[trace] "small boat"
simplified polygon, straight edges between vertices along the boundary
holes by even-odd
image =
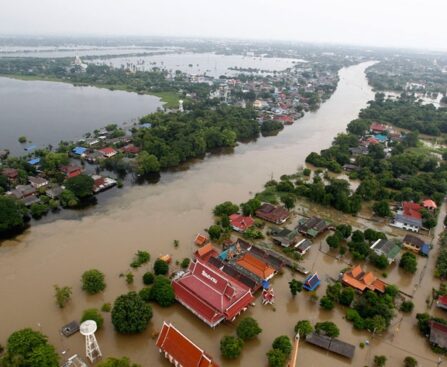
[[[163,255],[159,257],[159,259],[169,264],[171,262],[172,258],[172,256],[168,254],[164,255]]]

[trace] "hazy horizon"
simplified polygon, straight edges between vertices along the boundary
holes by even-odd
[[[315,0],[311,3],[289,0],[230,0],[220,3],[201,0],[192,0],[187,3],[172,0],[160,1],[129,0],[125,3],[102,0],[79,0],[75,2],[63,2],[59,0],[15,0],[13,4],[0,0],[2,11],[0,15],[0,36],[68,37],[172,37],[234,39],[264,41],[285,41],[339,45],[447,51],[447,33],[444,29],[444,17],[447,12],[447,3],[440,0],[415,0],[410,3],[403,0],[378,0],[369,5],[357,0],[332,1],[328,0]]]

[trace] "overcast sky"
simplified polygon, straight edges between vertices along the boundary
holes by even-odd
[[[447,50],[447,0],[174,0],[0,0],[0,34],[51,35],[87,35],[194,36],[290,40],[331,43],[440,49]]]

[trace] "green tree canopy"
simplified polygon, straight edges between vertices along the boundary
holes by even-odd
[[[242,339],[234,337],[235,336],[225,336],[221,339],[220,346],[220,350],[223,357],[229,359],[235,359],[240,356],[241,350],[242,352],[243,343]]]
[[[130,293],[119,296],[115,301],[111,312],[112,322],[117,332],[124,334],[132,334],[139,333],[145,330],[152,316],[152,308],[147,304],[134,292],[128,292]]]
[[[83,199],[89,197],[93,194],[93,190],[94,182],[93,178],[84,174],[82,174],[75,177],[67,179],[65,184],[66,189],[70,191],[79,199]]]
[[[238,325],[236,329],[237,336],[244,341],[252,339],[262,332],[262,330],[255,319],[251,317],[247,317],[243,319],[242,319]]]
[[[143,151],[139,153],[139,154],[136,161],[136,171],[138,174],[143,176],[154,173],[158,173],[160,170],[160,164],[156,156],[152,154],[150,154],[146,151]]]
[[[87,293],[91,294],[95,294],[100,292],[104,290],[106,286],[104,279],[105,278],[103,273],[96,269],[92,269],[84,272],[81,278],[82,284],[82,289],[86,291]]]
[[[304,338],[309,335],[313,332],[313,328],[311,324],[308,320],[301,320],[299,321],[298,321],[294,328],[295,332],[299,334],[301,336],[300,337]]]
[[[20,230],[24,228],[24,216],[26,215],[27,211],[26,207],[20,202],[8,196],[0,196],[0,237],[4,236],[16,231]]]
[[[155,275],[167,275],[169,271],[169,265],[164,261],[160,259],[158,259],[154,262],[154,266],[153,267]]]
[[[100,362],[97,366],[98,367],[141,367],[139,364],[133,363],[130,361],[128,357],[126,357],[118,358],[110,357],[105,360]]]
[[[292,348],[292,344],[289,337],[285,335],[283,335],[274,339],[273,343],[272,344],[273,349],[278,349],[288,357],[290,355]]]
[[[229,201],[226,201],[216,206],[213,211],[213,215],[221,217],[222,216],[228,216],[232,214],[237,213],[239,209],[239,206]]]
[[[340,333],[339,329],[336,324],[330,321],[327,321],[323,322],[318,322],[315,326],[315,331],[320,334],[323,334],[327,336],[332,338],[334,337],[338,337]]]
[[[41,333],[28,328],[26,328],[12,333],[8,339],[6,347],[6,353],[1,361],[3,365],[7,366],[22,367],[32,367],[36,366],[53,367],[59,367],[59,358],[53,346],[48,344],[47,337]]]
[[[85,309],[83,313],[80,321],[81,323],[88,320],[92,320],[96,322],[97,326],[98,329],[102,328],[104,321],[104,319],[98,309],[94,308],[89,308],[91,309]]]
[[[287,357],[281,350],[277,349],[271,349],[267,354],[268,361],[269,367],[284,367],[287,361]]]

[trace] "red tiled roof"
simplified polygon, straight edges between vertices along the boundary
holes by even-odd
[[[183,367],[218,367],[218,366],[207,353],[195,344],[171,324],[164,323],[156,342],[156,346],[168,356],[166,356],[169,360],[174,359],[171,363],[175,365],[179,364]]]
[[[225,319],[231,320],[238,314],[244,310],[254,299],[249,288],[223,272],[219,269],[213,267],[198,260],[191,264],[187,273],[181,277],[173,281],[173,286],[176,298],[181,303],[209,325],[213,327]]]
[[[140,152],[140,148],[137,147],[132,144],[131,144],[124,146],[122,149],[123,152],[127,153],[136,154]]]
[[[438,298],[438,303],[442,304],[443,305],[447,305],[447,295],[443,295]]]
[[[18,170],[14,168],[11,168],[7,167],[2,170],[2,174],[11,179],[13,179],[17,177],[18,175]]]
[[[279,206],[275,206],[271,204],[267,203],[265,203],[261,205],[261,207],[257,210],[256,211],[256,216],[265,220],[278,224],[284,222],[289,216],[289,211],[284,208]]]
[[[403,210],[403,214],[409,217],[411,217],[417,219],[421,219],[422,217],[421,212],[420,214],[421,207],[419,204],[412,202],[403,202],[402,204]]]
[[[379,139],[378,141],[377,139],[373,137],[369,137],[367,140],[368,143],[371,144],[377,144],[379,143]]]
[[[236,228],[240,231],[242,232],[254,225],[254,221],[253,218],[249,216],[244,216],[240,214],[233,214],[229,216],[231,226],[232,226]]]
[[[116,150],[110,147],[105,147],[107,148],[100,149],[99,151],[104,154],[106,155],[116,153]]]
[[[385,125],[384,125],[376,122],[371,124],[370,129],[374,131],[380,131],[382,132],[387,130],[385,129],[387,129]]]

